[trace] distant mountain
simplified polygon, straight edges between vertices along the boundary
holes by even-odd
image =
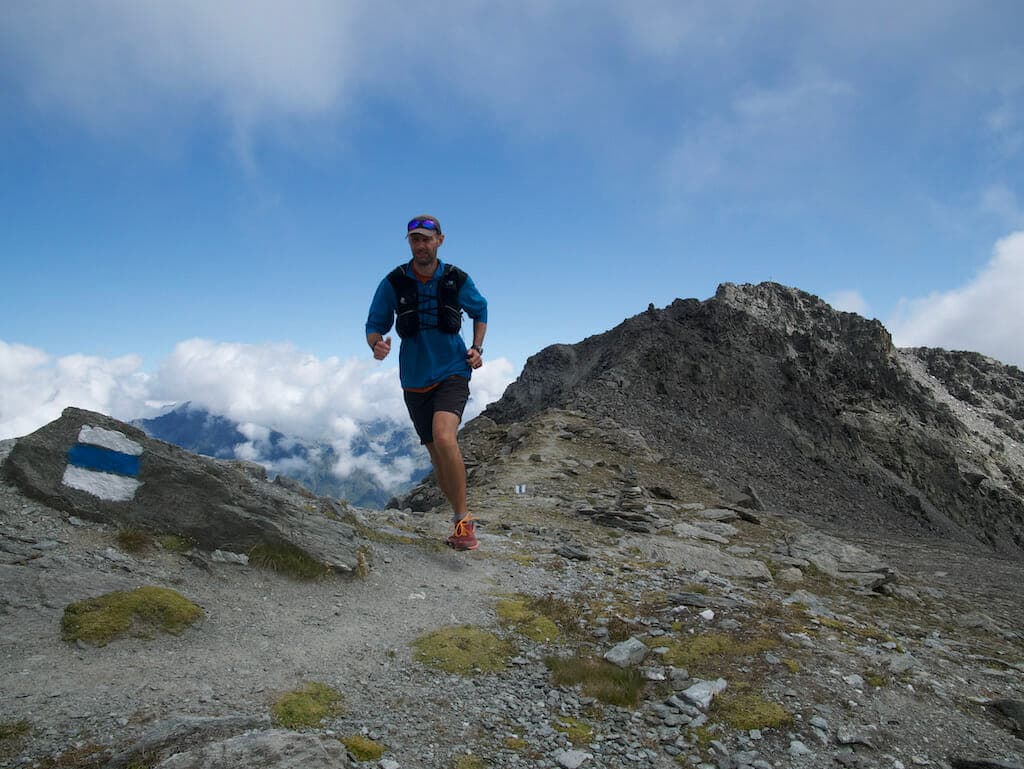
[[[242,459],[264,465],[270,477],[282,475],[295,479],[318,495],[344,499],[359,507],[383,507],[391,497],[403,493],[424,477],[430,469],[429,457],[411,428],[383,419],[363,423],[351,443],[349,456],[343,457],[329,443],[286,434],[270,428],[246,429],[232,420],[189,402],[185,402],[154,418],[136,420],[132,423],[152,437],[202,455],[222,459]]]

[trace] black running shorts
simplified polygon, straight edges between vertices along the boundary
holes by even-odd
[[[432,425],[434,413],[438,411],[450,412],[456,414],[460,420],[469,397],[469,379],[456,375],[443,380],[438,386],[426,392],[415,392],[405,391],[404,398],[411,419],[422,444],[434,443]]]

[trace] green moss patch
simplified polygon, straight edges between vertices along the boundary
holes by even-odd
[[[723,695],[713,701],[712,712],[718,720],[737,730],[746,731],[757,729],[778,728],[792,723],[793,717],[787,710],[777,703],[771,702],[753,694],[741,694],[734,696]]]
[[[385,747],[381,744],[362,735],[354,735],[341,740],[355,760],[360,762],[369,761],[374,761],[381,758],[385,751]]]
[[[320,562],[298,547],[287,542],[277,541],[275,542],[262,542],[253,547],[248,554],[251,564],[263,568],[267,568],[300,580],[309,581],[322,578],[330,572],[330,568]]]
[[[551,724],[555,730],[565,734],[572,744],[576,746],[586,745],[593,741],[594,735],[594,728],[584,721],[574,718],[568,717],[564,717]]]
[[[665,643],[669,650],[664,657],[666,664],[707,672],[717,670],[727,658],[751,656],[779,646],[781,642],[773,637],[765,636],[743,639],[720,633],[710,633],[697,635],[681,640],[674,639]]]
[[[537,642],[553,641],[558,639],[560,635],[558,627],[552,620],[528,608],[526,601],[522,600],[504,600],[499,602],[496,609],[499,621],[504,625],[509,626],[517,632]]]
[[[164,550],[168,552],[183,554],[189,552],[195,544],[187,538],[172,534],[157,537],[157,541]]]
[[[148,637],[154,629],[174,634],[178,634],[204,616],[202,609],[172,589],[152,586],[147,586],[131,591],[117,591],[68,605],[65,609],[62,621],[62,638],[68,642],[80,640],[99,645],[104,645],[115,637],[134,631],[137,636]]]
[[[571,658],[549,657],[545,662],[552,674],[552,680],[557,685],[580,685],[584,694],[608,704],[632,708],[638,706],[645,683],[639,671],[632,669],[623,669],[603,660],[591,658]]]
[[[276,725],[291,729],[310,728],[318,726],[323,719],[343,712],[341,695],[327,685],[316,682],[309,682],[300,689],[286,693],[275,702],[271,708],[272,719]]]
[[[412,643],[415,659],[423,663],[453,673],[464,675],[500,671],[505,669],[514,650],[511,644],[482,629],[471,626],[453,626],[439,629],[420,637]]]

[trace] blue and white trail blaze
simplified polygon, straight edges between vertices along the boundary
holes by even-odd
[[[143,450],[141,445],[119,432],[86,425],[81,428],[77,443],[69,448],[67,454],[68,463],[62,480],[65,485],[80,490],[107,501],[131,501],[141,483],[138,478]]]

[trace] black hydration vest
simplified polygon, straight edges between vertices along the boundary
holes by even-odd
[[[432,308],[425,307],[423,311],[424,328],[437,328],[445,333],[454,334],[460,332],[462,320],[462,309],[459,303],[459,292],[468,277],[465,272],[451,264],[446,264],[437,285],[436,307],[436,326],[429,325],[435,312]],[[405,271],[406,263],[397,267],[386,276],[395,291],[397,303],[397,316],[395,328],[400,338],[404,339],[415,336],[421,328],[419,281],[407,275]],[[424,297],[428,302],[430,297]]]

